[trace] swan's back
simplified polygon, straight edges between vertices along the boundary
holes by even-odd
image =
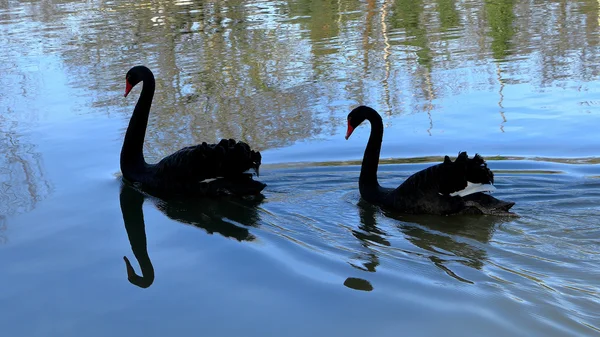
[[[466,188],[469,182],[477,184],[493,184],[493,173],[488,167],[482,157],[477,154],[472,158],[468,158],[467,152],[461,152],[453,163],[448,156],[445,156],[444,162],[424,169],[410,176],[402,185],[398,187],[394,193],[410,193],[425,192],[423,193],[435,192],[444,195],[448,195],[462,190]]]
[[[236,194],[250,194],[259,193],[266,185],[252,179],[251,169],[258,173],[262,158],[259,151],[253,151],[246,143],[229,139],[223,139],[217,144],[208,144],[204,142],[200,145],[185,147],[163,159],[153,167],[154,173],[153,178],[143,184],[152,189],[159,190],[164,194],[203,195]]]
[[[467,152],[461,152],[453,163],[447,155],[442,163],[428,167],[412,175],[403,182],[399,187],[389,194],[387,202],[395,208],[408,213],[451,214],[459,211],[465,207],[465,201],[459,196],[455,196],[458,192],[466,189],[470,184],[493,184],[493,173],[488,167],[482,157],[477,154],[472,158],[468,158]]]
[[[174,178],[189,180],[204,180],[218,177],[231,178],[238,176],[251,169],[259,169],[262,158],[260,152],[251,150],[249,146],[243,142],[237,142],[232,139],[223,139],[217,144],[208,144],[204,142],[198,145],[183,148],[172,154],[162,159],[157,165],[156,175],[171,176],[176,172],[180,175]]]

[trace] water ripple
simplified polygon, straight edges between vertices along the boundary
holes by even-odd
[[[594,281],[598,276],[600,240],[595,239],[598,233],[600,194],[589,178],[561,174],[521,173],[516,169],[509,174],[496,173],[499,188],[497,193],[499,198],[517,201],[514,210],[522,216],[517,219],[505,219],[494,217],[465,217],[401,216],[381,210],[362,201],[356,189],[357,167],[320,166],[301,169],[275,169],[274,179],[268,183],[273,192],[269,193],[264,209],[272,214],[257,233],[276,224],[278,237],[287,242],[291,241],[352,267],[359,273],[351,273],[362,281],[357,281],[370,291],[377,291],[384,274],[391,273],[403,279],[410,275],[422,282],[445,284],[455,282],[468,284],[485,293],[488,286],[499,290],[520,303],[545,303],[543,309],[533,309],[532,314],[543,318],[545,310],[561,310],[562,306],[578,307],[581,300],[585,302],[583,311],[590,313],[590,307],[599,307],[598,294],[600,290]],[[408,176],[404,165],[384,165],[380,171],[380,184],[393,186]],[[581,315],[578,310],[569,310],[569,315],[591,327],[594,315]],[[570,321],[554,322],[550,324],[561,331],[574,322]],[[269,241],[276,246],[281,242],[270,237]],[[314,256],[314,264],[319,265],[318,257]]]

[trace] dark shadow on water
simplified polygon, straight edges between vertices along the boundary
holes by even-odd
[[[362,291],[372,291],[373,287],[369,281],[359,278],[349,277],[345,280],[344,285],[349,288]]]
[[[353,230],[353,235],[360,240],[362,245],[366,248],[373,242],[390,247],[390,242],[384,238],[387,234],[377,226],[377,214],[400,221],[398,227],[408,241],[417,247],[432,253],[426,254],[405,251],[411,254],[427,258],[436,266],[452,277],[460,281],[469,283],[473,282],[459,276],[449,268],[448,264],[456,262],[475,269],[481,269],[488,257],[485,248],[468,241],[474,240],[484,245],[490,241],[497,226],[512,219],[496,216],[490,216],[484,215],[468,216],[401,215],[372,205],[362,199],[357,204],[360,214],[360,231]],[[368,262],[364,263],[364,268],[351,263],[351,265],[359,269],[374,272],[376,267],[379,263],[379,259],[375,254],[373,249],[369,249],[370,253],[366,255]]]
[[[150,287],[155,279],[154,269],[148,253],[144,218],[142,207],[145,199],[150,199],[161,212],[171,219],[185,224],[189,224],[202,229],[210,234],[217,233],[228,238],[233,238],[239,241],[253,241],[255,238],[245,226],[257,226],[260,217],[257,206],[261,204],[265,197],[244,199],[236,198],[173,200],[166,201],[152,197],[142,193],[127,183],[121,183],[120,204],[126,231],[134,254],[140,265],[142,276],[136,274],[128,259],[124,257],[127,269],[128,279],[131,283],[142,288]]]

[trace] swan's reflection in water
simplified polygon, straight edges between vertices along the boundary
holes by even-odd
[[[370,252],[358,257],[358,259],[364,261],[361,266],[353,263],[349,263],[355,268],[370,272],[375,272],[378,265],[380,264],[379,259],[375,253],[375,250],[369,248],[372,242],[386,246],[391,246],[390,242],[384,238],[387,234],[377,226],[376,215],[377,207],[361,199],[358,203],[360,222],[358,228],[361,230],[352,230],[352,235],[357,238],[362,246]]]
[[[462,282],[473,283],[452,271],[448,265],[457,262],[475,269],[482,269],[487,258],[485,246],[490,241],[497,226],[512,219],[506,217],[481,215],[471,216],[464,215],[456,216],[409,215],[398,214],[372,205],[362,199],[357,204],[360,216],[359,230],[352,230],[353,234],[368,251],[368,253],[360,253],[356,259],[364,261],[361,267],[355,263],[350,263],[353,267],[373,273],[380,262],[375,250],[369,247],[374,243],[385,246],[391,246],[390,242],[384,238],[388,235],[377,224],[377,215],[392,219],[408,241],[415,246],[428,252],[424,253],[404,249],[403,252],[422,258],[427,258],[436,266],[452,277]]]
[[[140,287],[145,288],[149,287],[154,282],[154,269],[147,251],[147,244],[144,219],[142,207],[144,200],[144,195],[126,184],[121,184],[120,205],[125,226],[126,231],[131,245],[132,250],[141,268],[142,276],[137,275],[127,257],[123,257],[125,261],[127,269],[128,279],[131,283]]]
[[[457,262],[469,267],[480,270],[487,259],[486,247],[482,246],[478,247],[476,243],[469,243],[469,238],[485,245],[488,244],[492,237],[497,225],[511,220],[505,217],[484,215],[438,216],[400,216],[386,213],[386,215],[400,220],[405,223],[399,225],[400,230],[405,234],[405,238],[416,246],[432,253],[426,257],[436,266],[452,277],[460,281],[473,284],[473,282],[458,275],[450,269],[449,264]]]
[[[137,275],[128,258],[124,257],[127,270],[128,280],[133,284],[143,288],[151,286],[155,279],[154,269],[148,253],[144,219],[142,206],[145,199],[151,199],[158,209],[171,219],[203,229],[210,234],[217,233],[228,238],[233,238],[239,241],[252,241],[256,238],[243,226],[257,226],[260,219],[257,206],[261,204],[265,197],[261,196],[250,198],[228,198],[193,200],[162,200],[146,195],[125,182],[121,184],[120,199],[120,204],[125,227],[132,250],[140,266],[142,275]]]

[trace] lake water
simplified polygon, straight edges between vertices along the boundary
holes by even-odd
[[[600,5],[598,1],[517,0],[453,1],[449,0],[221,1],[0,1],[0,318],[2,334],[8,336],[553,336],[600,336],[600,139],[597,132],[600,121]],[[146,159],[153,162],[184,146],[231,137],[244,140],[263,154],[260,180],[268,184],[262,200],[192,201],[168,204],[121,185],[119,157],[123,136],[141,86],[124,99],[126,70],[143,63],[155,72],[157,86],[145,146]],[[519,218],[404,216],[389,213],[361,201],[356,183],[370,127],[362,126],[345,142],[346,113],[359,104],[371,105],[383,115],[385,130],[379,176],[381,185],[395,187],[414,172],[461,150],[485,155],[496,176],[497,198],[514,201]],[[123,256],[127,256],[138,274],[143,270],[142,288],[129,283]]]

